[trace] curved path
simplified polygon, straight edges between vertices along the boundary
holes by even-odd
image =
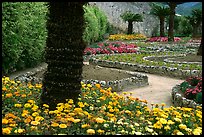
[[[135,88],[128,90],[124,90],[123,92],[128,92],[128,96],[130,91],[131,92],[133,97],[137,97],[140,99],[146,99],[148,102],[148,106],[151,107],[151,103],[159,103],[157,104],[165,103],[167,108],[173,105],[171,99],[171,91],[174,85],[179,84],[185,80],[176,79],[158,75],[146,73],[142,73],[145,74],[149,77],[148,78],[149,85],[144,87],[139,88]],[[28,69],[11,74],[9,77],[12,79],[17,75],[26,73],[26,72],[35,70],[36,68],[29,68]],[[41,63],[37,68],[39,67],[45,67],[46,65],[46,63]],[[84,64],[89,64],[89,62],[84,62]],[[122,92],[117,93],[122,95]]]
[[[124,90],[126,93],[127,91],[129,96],[129,92],[132,92],[132,96],[134,97],[138,97],[138,98],[143,100],[146,99],[148,103],[148,106],[151,107],[151,103],[158,104],[164,103],[167,105],[164,107],[168,107],[173,106],[171,99],[171,92],[173,87],[177,84],[179,84],[183,82],[185,80],[171,78],[163,76],[152,74],[146,73],[142,73],[145,74],[149,77],[148,78],[149,85],[144,87],[128,90]],[[122,94],[122,92],[119,92],[119,94]]]

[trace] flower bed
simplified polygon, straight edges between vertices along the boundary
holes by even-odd
[[[88,55],[103,54],[121,53],[134,53],[138,50],[136,50],[137,46],[134,44],[129,44],[118,41],[119,42],[101,42],[96,44],[91,47],[89,47],[85,48],[84,53],[84,55]]]
[[[166,37],[151,37],[151,38],[146,41],[148,42],[168,42],[168,38]],[[182,39],[178,37],[174,37],[174,42],[177,42],[181,40]]]
[[[134,87],[134,88],[138,87],[142,87],[148,85],[148,77],[145,75],[140,73],[127,71],[124,70],[112,69],[112,71],[117,71],[126,73],[132,75],[128,78],[125,78],[113,81],[105,81],[94,79],[87,80],[83,79],[82,82],[88,84],[95,84],[100,83],[102,88],[107,88],[111,87],[112,89],[112,91],[119,92],[123,90],[128,88],[129,87]],[[14,80],[25,82],[33,82],[35,83],[42,82],[42,78],[38,78],[35,76],[40,74],[38,73],[44,72],[46,69],[46,67],[42,67],[38,68],[36,70],[30,71],[22,75],[19,75],[14,78]],[[100,69],[104,69],[102,68],[97,68]]]
[[[202,75],[202,71],[200,70],[200,66],[194,65],[196,64],[191,64],[189,65],[185,64],[185,68],[184,69],[184,65],[173,64],[173,66],[170,65],[172,64],[166,64],[162,61],[163,62],[157,62],[151,61],[145,62],[144,63],[145,59],[152,57],[151,58],[154,56],[148,56],[148,54],[147,53],[143,54],[138,53],[136,54],[124,54],[104,55],[97,55],[93,57],[89,60],[90,64],[98,65],[107,67],[111,67],[128,70],[133,71],[145,72],[150,73],[163,75],[173,77],[182,78],[186,78],[190,76],[200,76]],[[168,56],[166,57],[171,56],[171,57],[174,55],[162,55],[163,57]],[[195,70],[198,67],[199,69]],[[122,59],[122,61],[120,60],[118,59]],[[178,53],[177,55],[174,56],[178,56]],[[164,54],[166,53],[161,53]],[[159,53],[157,56],[158,57]]]
[[[200,106],[202,106],[202,77],[190,77],[185,80],[185,81],[180,84],[175,86],[172,90],[172,101],[176,106],[185,107],[192,107],[194,108],[199,105]]]
[[[22,83],[18,81],[13,81],[6,77],[2,77],[2,131],[3,135],[95,135],[160,135],[202,135],[202,107],[196,107],[196,109],[182,107],[176,107],[164,108],[164,104],[152,104],[152,109],[147,107],[147,101],[132,97],[131,94],[126,96],[119,95],[115,92],[111,93],[111,88],[105,89],[101,88],[100,84],[91,85],[82,83],[81,93],[79,97],[79,102],[75,104],[72,99],[67,99],[67,103],[59,103],[54,111],[49,111],[49,105],[44,104],[41,110],[39,104],[40,93],[42,92],[42,84],[39,83],[34,85],[30,83]]]
[[[108,39],[111,40],[145,40],[147,37],[145,35],[141,34],[113,34],[115,35],[110,35]]]

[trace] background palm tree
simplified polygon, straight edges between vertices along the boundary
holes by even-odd
[[[131,13],[130,11],[128,11],[124,12],[122,15],[121,13],[121,18],[126,22],[127,20],[128,24],[128,33],[126,34],[132,34],[133,32],[133,22],[142,22],[143,20],[142,15],[138,14]]]
[[[84,30],[84,12],[83,8],[84,2],[52,2],[48,3],[49,10],[47,24],[48,35],[46,43],[46,53],[45,58],[48,65],[47,70],[44,75],[43,82],[43,91],[41,95],[41,104],[48,104],[51,110],[55,109],[57,103],[61,102],[63,103],[67,99],[72,99],[76,102],[80,93],[81,85],[81,77],[83,62],[83,52],[86,46],[82,38]]]
[[[161,6],[155,3],[153,3],[149,6],[151,6],[151,9],[150,14],[154,15],[158,17],[160,21],[160,36],[163,37],[165,36],[164,29],[164,27],[165,17],[169,15],[169,8],[165,7],[166,6]]]
[[[186,16],[187,19],[189,23],[193,28],[192,35],[193,38],[198,36],[198,30],[202,23],[202,9],[193,9],[192,12],[191,16]]]
[[[169,24],[168,37],[168,41],[172,41],[170,42],[174,41],[174,22],[175,12],[176,6],[180,4],[184,3],[186,2],[166,2],[165,1],[166,5],[167,3],[170,9]]]

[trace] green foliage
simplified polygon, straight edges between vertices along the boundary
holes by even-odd
[[[181,83],[180,85],[180,89],[184,94],[186,90],[186,89],[192,87],[187,81],[185,81]]]
[[[40,63],[43,59],[43,55],[47,33],[46,28],[46,19],[47,8],[43,2],[30,3],[24,2],[19,3],[4,2],[2,5],[2,42],[2,55],[3,59],[2,68],[3,66],[2,74],[8,74],[16,70],[22,69],[26,67],[32,67]]]
[[[133,22],[135,21],[138,22],[142,22],[143,20],[142,15],[138,14],[131,13],[130,11],[128,11],[124,12],[122,15],[121,13],[121,17],[124,21],[128,21]]]
[[[196,94],[196,102],[203,104],[202,103],[202,92],[200,92]]]
[[[86,26],[83,38],[85,42],[89,43],[88,44],[99,41],[102,39],[104,34],[106,33],[108,24],[107,18],[103,12],[97,7],[95,6],[87,5],[85,6],[84,7],[85,13],[84,15],[86,23]]]

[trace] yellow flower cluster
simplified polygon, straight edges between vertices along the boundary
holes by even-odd
[[[155,108],[150,109],[147,106],[148,101],[130,96],[133,94],[128,95],[128,92],[125,92],[121,95],[111,91],[111,88],[102,88],[100,84],[91,85],[82,83],[82,92],[79,96],[79,100],[76,104],[72,99],[67,99],[65,103],[58,103],[55,110],[49,110],[49,105],[43,104],[41,109],[40,107],[37,98],[39,98],[42,90],[40,84],[36,85],[32,85],[31,83],[18,83],[10,80],[6,77],[2,77],[2,82],[2,106],[2,133],[5,135],[29,135],[27,134],[43,135],[47,133],[54,134],[72,135],[76,134],[83,135],[92,135],[96,134],[101,135],[158,135],[202,135],[202,107],[193,108],[177,107],[163,108],[164,103],[155,105]],[[27,95],[25,97],[15,96],[23,94]],[[6,94],[12,94],[12,96],[6,96]],[[18,92],[18,94],[14,93]]]
[[[110,35],[108,39],[111,40],[145,40],[147,37],[145,35],[141,34],[113,34],[115,35]]]

